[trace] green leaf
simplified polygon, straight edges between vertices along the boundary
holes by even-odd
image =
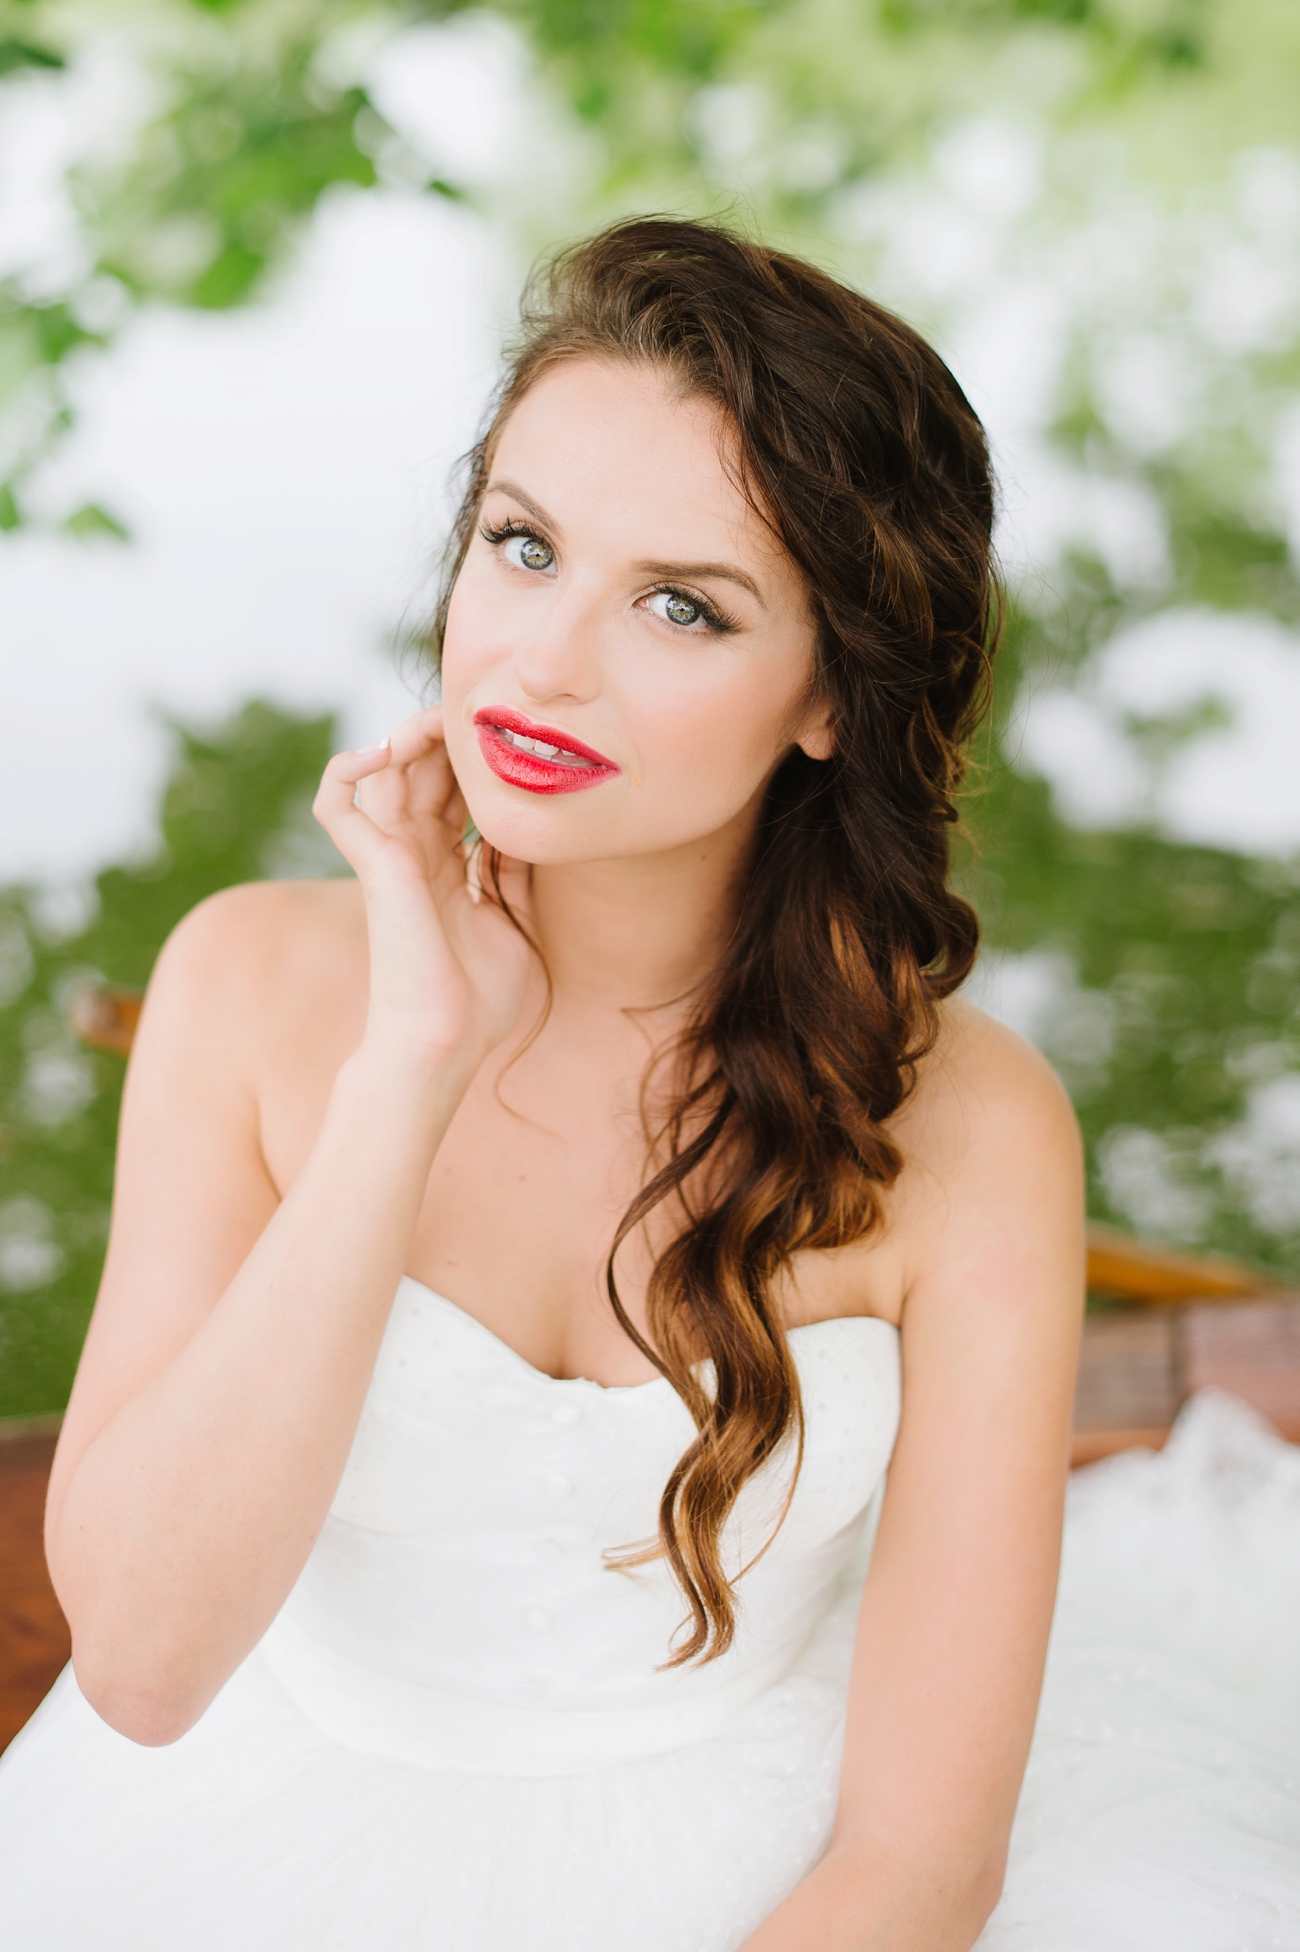
[[[14,37],[0,38],[0,76],[25,68],[49,70],[61,70],[65,65],[63,57],[52,50]]]
[[[95,503],[86,503],[66,518],[62,525],[63,532],[78,538],[110,538],[120,542],[130,541],[130,534],[127,528],[107,510]]]
[[[188,295],[191,303],[203,309],[225,309],[240,303],[249,295],[266,263],[266,254],[253,251],[236,239],[226,244],[213,262],[190,287]]]

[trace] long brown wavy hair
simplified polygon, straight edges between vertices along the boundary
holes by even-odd
[[[734,931],[681,1036],[669,1113],[656,1135],[647,1182],[620,1222],[605,1271],[609,1301],[624,1331],[683,1397],[697,1430],[662,1492],[658,1540],[616,1556],[623,1567],[666,1556],[690,1609],[669,1664],[716,1658],[734,1639],[737,1600],[722,1560],[722,1530],[743,1485],[790,1439],[797,1473],[803,1427],[799,1385],[774,1290],[799,1250],[840,1248],[876,1230],[903,1159],[888,1130],[937,1034],[936,1004],[968,976],[978,944],[976,915],[946,884],[964,744],[984,706],[1001,610],[990,550],[995,495],[982,426],[942,359],[902,320],[809,264],[712,224],[650,217],[621,223],[555,258],[534,277],[486,433],[471,453],[433,637],[440,653],[451,588],[467,550],[502,424],[540,374],[560,360],[591,356],[665,368],[683,391],[713,402],[734,432],[738,482],[803,574],[817,626],[816,694],[831,703],[834,755],[820,763],[793,749],[770,781]],[[666,1201],[682,1222],[652,1268],[644,1336],[625,1312],[613,1273],[617,1250]]]

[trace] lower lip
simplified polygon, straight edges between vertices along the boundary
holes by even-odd
[[[480,749],[486,762],[497,777],[509,784],[537,794],[552,795],[582,792],[618,776],[618,768],[612,766],[560,764],[515,747],[492,725],[480,725],[477,730]]]

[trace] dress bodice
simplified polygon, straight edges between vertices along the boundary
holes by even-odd
[[[817,1624],[860,1539],[896,1437],[900,1396],[898,1332],[879,1318],[839,1318],[791,1330],[806,1418],[804,1455],[791,1506],[775,1533],[793,1462],[789,1444],[745,1488],[723,1540],[728,1572],[740,1576],[737,1640],[716,1662],[663,1670],[685,1606],[662,1560],[626,1573],[609,1568],[607,1552],[654,1536],[661,1490],[694,1431],[683,1402],[664,1379],[617,1388],[544,1375],[458,1306],[408,1277],[401,1282],[343,1479],[307,1566],[262,1646],[279,1679],[313,1720],[349,1745],[427,1763],[506,1773],[551,1773],[670,1748],[706,1735],[783,1674]]]

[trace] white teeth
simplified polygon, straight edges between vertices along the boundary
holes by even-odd
[[[544,759],[553,759],[565,749],[560,748],[537,739],[530,738],[505,728],[499,728],[503,737],[517,749],[527,752]],[[566,757],[576,758],[575,754]]]

